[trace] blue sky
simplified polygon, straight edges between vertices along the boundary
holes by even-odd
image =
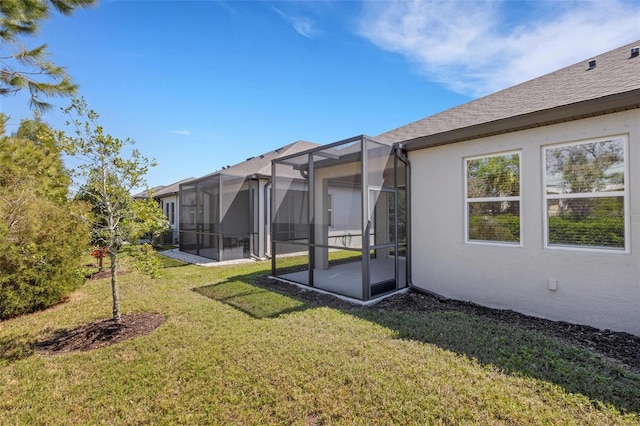
[[[135,139],[137,147],[145,156],[155,158],[159,164],[146,176],[150,187],[172,183],[190,176],[197,177],[298,140],[329,143],[360,134],[375,135],[640,39],[640,1],[366,1],[290,1],[286,2],[234,1],[102,1],[97,7],[76,12],[72,17],[54,16],[43,24],[39,36],[23,40],[30,48],[46,41],[55,63],[66,66],[90,107],[100,114],[100,123],[112,136]],[[25,96],[0,98],[0,109],[12,117],[11,132],[20,119],[31,115]],[[55,109],[43,117],[54,127],[63,128],[64,117]],[[56,105],[67,106],[68,100],[53,100]]]

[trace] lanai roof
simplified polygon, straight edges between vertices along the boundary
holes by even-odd
[[[253,176],[266,177],[271,176],[271,164],[272,160],[285,156],[304,151],[319,146],[311,142],[299,140],[299,141],[289,144],[277,149],[258,156],[248,158],[244,161],[231,166],[228,166],[200,178],[198,180],[219,174],[247,177],[245,176]]]
[[[456,142],[567,121],[640,107],[640,56],[632,55],[632,49],[640,45],[640,40],[548,74],[395,129],[377,136],[378,140],[389,142],[405,142],[406,148],[410,150]]]

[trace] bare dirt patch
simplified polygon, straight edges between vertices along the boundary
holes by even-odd
[[[105,271],[95,272],[89,275],[88,279],[93,280],[97,280],[111,277],[111,271],[109,270],[103,270]],[[124,275],[128,273],[128,271],[117,271],[117,275],[119,276]]]
[[[593,327],[532,317],[509,310],[492,309],[469,302],[438,298],[432,295],[411,291],[393,296],[369,307],[361,307],[329,295],[302,289],[296,286],[265,277],[258,278],[257,285],[298,298],[310,304],[330,307],[343,310],[367,309],[374,310],[429,312],[441,312],[452,311],[461,312],[469,315],[487,318],[526,329],[533,330],[552,338],[580,347],[608,360],[624,364],[640,374],[640,337],[628,333],[597,329]]]
[[[86,351],[110,345],[131,339],[147,335],[161,325],[166,320],[163,315],[155,313],[136,313],[122,316],[119,324],[110,319],[101,320],[86,324],[71,330],[57,330],[50,338],[35,343],[35,350],[51,355],[60,354],[77,351]]]

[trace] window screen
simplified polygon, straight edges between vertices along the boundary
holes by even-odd
[[[552,146],[544,149],[545,178],[546,238],[547,246],[561,246],[590,248],[625,249],[625,195],[626,191],[625,152],[625,139],[621,137],[608,139]]]
[[[520,243],[520,153],[507,153],[503,154],[466,159],[466,197],[467,241],[514,243]]]

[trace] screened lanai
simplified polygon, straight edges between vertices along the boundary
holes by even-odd
[[[407,286],[408,216],[407,202],[408,164],[400,150],[365,136],[359,136],[301,153],[279,158],[272,162],[272,274],[279,278],[364,301],[371,300]]]
[[[227,166],[216,172],[180,185],[179,198],[180,209],[179,232],[180,250],[219,261],[253,257],[264,259],[270,256],[271,241],[270,228],[270,196],[272,160],[304,151],[318,145],[305,141],[297,141],[282,147],[254,157],[231,166]]]
[[[245,176],[237,176],[221,173],[217,173],[180,185],[180,250],[189,253],[220,261],[249,257],[256,243],[257,209],[252,208],[252,204],[257,201],[257,180],[250,179]]]

